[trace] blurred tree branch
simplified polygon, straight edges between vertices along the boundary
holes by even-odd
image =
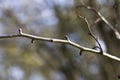
[[[87,9],[93,11],[96,14],[98,15],[98,19],[97,19],[95,22],[97,21],[97,22],[101,20],[108,25],[108,27],[110,27],[114,31],[115,34],[117,39],[120,39],[120,32],[101,13],[99,10],[100,7],[98,8],[98,10],[95,9],[95,8],[93,8],[93,7],[89,6],[86,5],[86,4],[82,3],[82,5],[79,6],[77,6],[77,9],[81,8],[82,7],[86,8]],[[97,20],[98,20],[98,21]]]

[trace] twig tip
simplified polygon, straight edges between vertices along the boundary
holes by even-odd
[[[23,29],[19,28],[19,34],[22,34],[22,30]]]
[[[34,41],[34,39],[32,39],[31,42],[32,44]]]
[[[70,40],[67,34],[65,37],[66,40]]]
[[[81,56],[83,51],[84,50],[80,50],[79,55]]]

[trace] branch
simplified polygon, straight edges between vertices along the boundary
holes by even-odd
[[[93,33],[90,27],[90,25],[87,19],[85,18],[87,17],[83,17],[79,15],[77,16],[80,18],[81,18],[86,22],[89,32],[88,34],[93,37],[93,39],[97,42],[99,46],[98,47],[100,50],[100,54],[104,53],[103,52],[102,48],[98,40],[94,34]]]
[[[28,34],[23,32],[22,29],[19,29],[19,34],[14,34],[10,35],[0,36],[0,39],[15,38],[16,37],[23,37],[31,39],[33,41],[34,40],[38,40],[50,42],[57,43],[62,43],[67,44],[82,50],[83,51],[89,52],[97,54],[102,55],[117,61],[120,61],[120,58],[119,58],[108,53],[103,52],[103,54],[99,54],[100,52],[100,51],[85,47],[75,43],[71,41],[68,37],[67,35],[66,38],[67,39],[57,39],[51,38],[41,37],[33,35]]]
[[[87,9],[92,11],[97,14],[102,21],[108,25],[108,27],[109,27],[113,30],[115,34],[117,39],[120,39],[120,35],[119,31],[115,28],[114,27],[105,17],[101,14],[99,10],[96,10],[96,9],[89,6],[87,6],[83,3],[84,4],[76,7],[78,8],[83,7]]]

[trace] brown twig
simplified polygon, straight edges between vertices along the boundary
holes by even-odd
[[[82,19],[86,22],[88,29],[89,32],[87,33],[91,36],[92,36],[95,41],[96,41],[99,46],[100,52],[102,55],[103,51],[103,50],[98,40],[94,34],[93,33],[90,27],[90,25],[87,19],[86,18],[79,15],[77,16]]]
[[[22,29],[19,29],[19,34],[14,34],[10,35],[0,36],[0,39],[12,38],[19,37],[23,37],[28,38],[32,40],[37,40],[50,42],[57,43],[62,43],[67,44],[82,50],[83,51],[91,52],[92,53],[99,54],[100,52],[100,51],[89,48],[82,46],[71,41],[69,38],[65,39],[57,39],[51,38],[41,37],[33,35],[32,35],[22,32]],[[115,60],[118,61],[120,61],[120,58],[119,58],[108,53],[102,52],[104,53],[100,55],[102,55]]]
[[[84,4],[83,5],[77,6],[77,9],[81,7],[83,7],[87,9],[92,11],[97,14],[102,21],[108,25],[108,27],[109,27],[113,30],[115,34],[117,39],[120,39],[120,35],[119,31],[115,28],[114,27],[105,17],[101,14],[99,10],[95,10],[97,9],[91,7]]]

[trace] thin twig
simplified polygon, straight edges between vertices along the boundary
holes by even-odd
[[[83,51],[84,50],[80,50],[79,55],[81,56]]]
[[[105,17],[101,14],[99,10],[95,10],[97,9],[91,7],[84,4],[76,7],[78,8],[83,7],[87,9],[92,11],[97,14],[102,21],[108,25],[108,27],[109,27],[113,30],[115,34],[117,39],[120,39],[120,35],[119,31],[115,28],[114,27]]]
[[[87,19],[86,18],[79,15],[77,16],[82,19],[86,22],[88,29],[89,32],[87,33],[91,36],[92,36],[99,46],[100,52],[102,55],[103,51],[103,50],[99,42],[96,37],[93,33],[90,27],[90,25]]]
[[[0,39],[15,38],[16,37],[23,37],[28,38],[32,40],[37,40],[50,42],[57,43],[62,43],[67,44],[82,50],[83,51],[85,51],[97,54],[101,53],[100,52],[100,51],[89,48],[82,46],[71,41],[66,39],[65,40],[63,39],[57,39],[51,38],[41,37],[33,35],[32,35],[22,32],[22,29],[19,29],[19,34],[14,34],[10,35],[0,36]],[[120,61],[120,58],[119,58],[108,53],[102,52],[104,53],[99,55],[101,55],[105,56],[114,60],[119,61]]]

